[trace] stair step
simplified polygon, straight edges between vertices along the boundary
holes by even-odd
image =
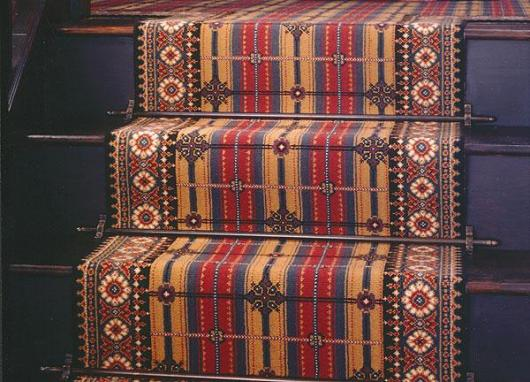
[[[477,126],[466,132],[465,150],[467,154],[478,155],[514,155],[525,156],[530,155],[530,127],[508,127],[486,126]],[[75,134],[62,133],[62,134],[51,133],[49,134],[31,134],[27,136],[30,141],[40,143],[75,144],[104,145],[105,141],[105,133]]]

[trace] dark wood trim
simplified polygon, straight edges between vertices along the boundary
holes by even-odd
[[[33,142],[46,143],[71,144],[79,144],[102,145],[105,143],[105,136],[102,134],[74,135],[76,134],[32,134],[27,136],[27,139]]]
[[[485,39],[492,40],[490,39],[511,40],[530,40],[530,22],[524,21],[520,22],[469,22],[466,26],[464,32],[465,38],[479,40]]]
[[[507,295],[511,295],[530,296],[530,282],[489,281],[479,280],[471,280],[466,283],[466,292],[469,294],[484,294]]]
[[[60,25],[56,28],[57,32],[67,35],[82,36],[92,36],[96,35],[105,36],[127,36],[132,37],[134,33],[134,26],[138,19],[136,18],[125,17],[115,18],[96,17],[92,18],[88,18],[74,23],[69,23]]]
[[[105,26],[89,25],[71,25],[69,26],[64,26],[57,28],[58,32],[65,34],[72,35],[90,35],[113,36],[132,36],[135,28],[131,25],[118,25],[114,26],[110,25]]]
[[[58,265],[47,265],[25,264],[10,264],[9,269],[10,273],[25,274],[34,274],[52,276],[65,276],[73,274],[74,267],[70,266]]]

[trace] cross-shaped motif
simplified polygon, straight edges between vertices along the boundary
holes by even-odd
[[[271,216],[265,220],[265,224],[271,228],[273,232],[292,232],[303,224],[301,222],[296,216],[295,213],[291,212],[284,208],[281,208],[277,211],[271,211]]]
[[[382,80],[380,80],[374,85],[371,84],[368,90],[365,95],[370,101],[378,107],[379,113],[383,113],[386,106],[394,102],[396,95],[395,89],[391,86],[387,84]]]
[[[252,283],[252,289],[246,294],[245,299],[252,304],[252,309],[260,311],[263,315],[267,315],[273,311],[279,311],[279,307],[286,299],[279,289],[279,284],[273,284],[266,275],[258,284]]]
[[[232,90],[228,88],[227,84],[226,82],[222,82],[216,77],[209,82],[205,84],[201,91],[201,96],[205,98],[209,103],[213,105],[214,109],[217,110],[221,104],[227,102],[227,98],[232,95]]]
[[[193,135],[183,134],[178,140],[175,145],[176,150],[189,162],[192,163],[201,158],[203,153],[209,149],[210,145],[206,141],[203,136],[197,135]]]
[[[368,366],[362,366],[364,367],[359,370],[354,370],[354,373],[352,379],[351,377],[351,381],[358,382],[384,382],[383,377],[381,372],[380,371],[376,371]]]
[[[374,134],[367,138],[363,138],[361,142],[354,147],[354,151],[361,156],[362,160],[367,162],[371,167],[375,167],[381,162],[385,162],[387,155],[389,151],[389,147],[385,140],[378,136]]]

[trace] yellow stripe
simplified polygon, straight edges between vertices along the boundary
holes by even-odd
[[[374,370],[384,370],[384,355],[383,342],[384,338],[383,317],[383,312],[384,308],[382,304],[376,304],[374,309],[370,311],[370,339],[374,341],[379,341],[382,343],[371,346],[371,365]],[[370,291],[374,294],[376,299],[383,299],[383,283],[386,260],[373,262],[370,281]],[[390,244],[378,244],[376,251],[376,256],[387,256],[390,249]]]
[[[371,200],[369,192],[355,192],[356,223],[362,224],[356,228],[359,235],[369,235],[372,233],[366,228],[365,224],[371,216]],[[355,184],[357,187],[368,188],[370,187],[370,167],[368,163],[362,159],[361,155],[356,154],[354,157],[355,179]],[[367,122],[362,125],[356,138],[355,145],[360,144],[364,138],[368,138],[373,133],[374,129],[377,125],[377,122]]]
[[[377,205],[378,217],[387,225],[380,234],[386,236],[390,235],[390,201],[389,190],[390,186],[389,175],[389,165],[388,161],[382,161],[377,166],[376,178],[377,180],[377,187],[385,189],[385,192],[379,192],[377,198]],[[388,144],[394,123],[392,122],[384,122],[382,127],[379,131],[378,136]]]
[[[202,23],[200,29],[200,57],[212,56],[212,31],[208,24]],[[200,87],[202,88],[205,82],[209,82],[213,76],[212,61],[208,60],[200,59],[200,64],[201,82]],[[205,97],[201,97],[201,111],[213,111],[213,107],[211,103],[207,101]]]
[[[386,59],[395,59],[395,25],[390,23],[384,31],[383,39],[384,47],[383,57]],[[386,84],[394,88],[395,88],[395,62],[391,61],[383,63],[384,71],[384,80]],[[391,115],[395,114],[395,101],[385,107],[384,114],[388,114]]]
[[[256,250],[255,254],[250,261],[245,278],[245,290],[249,291],[253,288],[253,284],[259,284],[263,276],[263,271],[266,264],[271,258],[267,255],[273,252],[278,241],[268,240],[262,243]],[[263,359],[263,344],[262,340],[253,340],[249,339],[247,342],[247,373],[251,375],[258,375],[259,371],[264,368]],[[257,335],[259,336],[263,335],[262,318],[262,312],[252,308],[251,304],[245,303],[245,309],[246,335],[251,336]]]
[[[293,62],[288,60],[283,60],[279,63],[281,91],[282,90],[288,93],[280,96],[280,110],[283,112],[294,112],[294,101],[289,94],[290,90],[295,85],[295,75]],[[279,44],[280,48],[279,55],[283,57],[294,57],[294,38],[292,34],[288,32],[285,26],[281,26],[279,32]]]
[[[218,56],[222,57],[231,56],[232,54],[231,40],[233,24],[223,24],[218,30],[217,46],[218,52]],[[221,83],[226,83],[229,88],[233,89],[233,85],[232,60],[218,60],[218,69],[219,79]],[[221,112],[228,112],[233,110],[233,97],[227,97],[226,103],[221,103],[219,110]]]
[[[376,26],[369,24],[364,26],[363,31],[363,56],[366,57],[374,58],[378,57],[378,32]],[[378,81],[378,62],[363,62],[364,80],[364,92],[368,91],[372,85],[375,85]],[[379,111],[378,107],[367,99],[365,99],[364,106],[364,110],[366,114],[378,114]]]
[[[308,60],[302,60],[300,63],[300,85],[306,90],[306,96],[300,101],[300,108],[302,113],[313,113],[315,110],[315,103],[316,101],[314,96],[308,96],[307,94],[315,90],[316,73],[315,70],[315,62]],[[315,26],[310,26],[307,33],[302,33],[300,40],[300,57],[313,57],[315,50]],[[285,84],[289,86],[289,83]]]
[[[263,184],[270,185],[279,185],[278,174],[278,166],[273,164],[277,163],[278,158],[272,149],[265,149],[263,152],[262,164]],[[264,211],[263,211],[265,218],[271,215],[271,212],[275,212],[280,208],[279,194],[277,189],[268,188],[263,191],[264,203]],[[274,143],[279,137],[282,132],[281,128],[276,126],[270,129],[264,136],[264,145],[273,145]],[[271,230],[267,227],[266,227],[269,232]]]
[[[271,281],[273,285],[278,284],[280,285],[279,291],[285,296],[287,293],[287,276],[289,268],[295,258],[294,254],[297,253],[300,241],[290,240],[283,245],[280,258],[279,256],[273,265],[270,269]],[[270,344],[271,369],[275,371],[277,376],[286,376],[288,373],[288,366],[287,342],[283,341],[271,341]],[[269,316],[270,336],[287,337],[287,303],[284,303],[279,306],[279,312],[271,312]]]
[[[290,186],[298,186],[302,184],[301,177],[301,169],[302,171],[300,150],[296,150],[290,149],[288,153],[284,157],[285,164],[284,168],[285,172],[285,185]],[[302,191],[290,190],[285,192],[286,198],[286,208],[291,212],[295,212],[297,216],[296,217],[302,221],[304,220],[302,204]],[[291,146],[301,145],[303,136],[308,130],[311,123],[310,121],[300,121],[297,128],[292,130],[285,135]],[[283,122],[284,127],[286,127],[292,123]],[[275,168],[278,166],[270,166]],[[301,231],[300,227],[297,231]]]

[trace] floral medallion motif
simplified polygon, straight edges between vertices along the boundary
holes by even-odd
[[[432,48],[428,47],[422,47],[421,49],[417,51],[414,57],[415,62],[423,69],[427,69],[433,66],[436,62],[438,57],[436,53]]]
[[[101,298],[108,304],[112,306],[118,306],[123,304],[129,297],[131,292],[131,288],[127,280],[123,274],[122,274],[115,271],[110,274],[107,274],[102,280],[98,290],[101,295]]]
[[[373,233],[382,232],[384,225],[383,221],[378,217],[376,216],[372,216],[367,220],[366,225],[365,225],[368,230]]]
[[[435,192],[435,188],[432,182],[428,178],[424,177],[419,177],[412,182],[410,186],[410,190],[414,196],[420,199],[424,200],[428,198]]]
[[[158,135],[154,132],[150,131],[142,131],[133,133],[129,143],[132,153],[141,159],[145,159],[153,155],[157,150],[159,146],[160,142]]]
[[[152,190],[153,190],[156,185],[156,180],[154,176],[149,172],[145,170],[141,170],[143,171],[138,172],[133,179],[133,184],[136,188],[142,192],[146,193]]]
[[[437,380],[435,376],[433,375],[431,371],[422,366],[415,367],[417,368],[411,369],[405,376],[405,380],[404,378],[403,382],[436,382]]]
[[[168,65],[172,66],[176,64],[182,59],[182,54],[175,46],[169,45],[160,52],[160,57],[163,62]]]
[[[413,161],[421,165],[423,165],[435,158],[438,147],[435,141],[431,138],[424,137],[422,138],[410,138],[406,146],[407,154]]]
[[[130,361],[122,355],[117,353],[104,360],[102,366],[105,369],[128,370],[132,369],[132,365]]]
[[[202,223],[202,219],[201,215],[195,212],[191,212],[191,213],[187,215],[185,219],[185,223],[187,227],[193,229],[197,229],[201,227]]]
[[[415,352],[420,354],[424,354],[432,348],[434,341],[432,337],[429,333],[424,330],[416,330],[410,335],[409,335],[406,341],[407,345]]]
[[[303,86],[299,85],[296,85],[292,87],[290,91],[290,98],[296,102],[300,102],[305,98],[306,92],[305,88]]]
[[[231,91],[226,82],[221,82],[218,78],[214,78],[209,82],[205,83],[201,91],[201,96],[204,98],[217,110],[221,104],[226,103],[228,98],[232,95],[232,91]]]
[[[365,291],[360,292],[357,297],[357,306],[361,311],[365,312],[369,312],[369,311],[374,309],[375,308],[376,300],[375,295],[371,292],[367,290],[363,290]]]
[[[260,311],[262,314],[267,315],[274,311],[279,311],[279,307],[285,300],[285,296],[281,293],[279,284],[273,284],[268,277],[264,277],[258,284],[252,283],[252,289],[245,295],[245,299],[252,305],[252,309]]]
[[[416,31],[425,36],[431,35],[433,33],[439,29],[439,25],[435,23],[429,23],[431,22],[427,23],[413,23],[412,26]]]
[[[370,166],[375,167],[381,162],[386,162],[386,158],[389,151],[389,147],[386,141],[382,138],[376,135],[372,135],[366,138],[362,138],[361,142],[354,147],[354,151],[361,156],[362,160],[367,162]]]
[[[157,297],[160,302],[165,305],[169,305],[174,302],[176,297],[175,288],[171,285],[169,283],[165,283],[159,287],[157,293]]]
[[[282,157],[288,154],[290,149],[290,144],[288,140],[284,137],[282,136],[277,139],[273,142],[272,149],[274,154],[278,156]]]
[[[191,135],[185,134],[180,136],[178,140],[175,145],[176,151],[189,162],[194,162],[202,157],[203,153],[207,151],[210,146],[203,136],[199,135]]]
[[[378,107],[380,113],[384,113],[384,109],[395,101],[396,97],[396,92],[393,86],[388,85],[382,79],[375,84],[371,84],[368,90],[365,95],[372,103]]]
[[[270,217],[266,219],[265,224],[271,228],[273,232],[293,232],[303,224],[296,216],[295,212],[291,212],[281,207],[278,211],[272,211]]]
[[[118,318],[113,318],[106,323],[103,330],[104,330],[105,335],[115,342],[119,342],[127,336],[129,332],[128,326],[124,324],[123,321]]]
[[[365,366],[359,370],[354,370],[353,377],[352,375],[351,381],[356,382],[382,382],[384,381],[382,373],[371,368],[367,366]]]
[[[427,79],[423,79],[416,83],[413,88],[411,92],[414,101],[424,108],[427,108],[434,105],[438,101],[441,94],[439,87],[432,81]]]
[[[155,207],[148,204],[143,204],[135,209],[132,216],[132,220],[133,224],[136,228],[145,229],[154,229],[158,228],[160,223],[161,219],[160,213]]]
[[[419,280],[408,286],[402,298],[402,302],[406,310],[414,316],[418,318],[423,318],[433,312],[438,303],[438,299],[430,286],[426,282]]]
[[[187,23],[183,21],[171,20],[165,20],[161,22],[160,21],[160,26],[163,30],[169,34],[173,34],[184,27]]]
[[[407,225],[413,235],[424,238],[429,237],[433,237],[437,233],[440,226],[438,222],[435,217],[431,213],[424,210],[420,210],[412,215],[407,223]]]
[[[161,98],[165,101],[171,104],[175,103],[183,99],[186,94],[186,89],[184,83],[177,78],[172,76],[164,79],[160,84],[158,88],[158,93]]]

